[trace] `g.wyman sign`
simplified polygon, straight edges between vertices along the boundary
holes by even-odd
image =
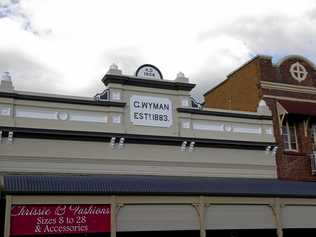
[[[151,126],[162,127],[170,127],[172,124],[172,104],[170,99],[161,97],[154,97],[134,95],[130,99],[130,110],[131,122],[135,125]]]

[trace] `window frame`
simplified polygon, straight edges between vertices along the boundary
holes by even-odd
[[[316,149],[316,123],[312,122],[310,128],[311,128],[310,131],[310,135],[312,146],[312,150],[315,151]]]
[[[283,125],[282,126],[282,140],[284,147],[284,151],[298,152],[299,151],[298,146],[297,132],[296,123],[292,121],[286,120],[285,120]],[[294,134],[293,135],[291,131],[290,124],[293,126],[293,130]],[[295,150],[292,146],[292,145],[294,142],[296,147]],[[284,126],[286,129],[287,134],[284,134]],[[292,137],[294,135],[294,140],[293,142]],[[286,137],[286,142],[288,143],[285,143],[285,139]],[[285,148],[286,147],[288,148]]]

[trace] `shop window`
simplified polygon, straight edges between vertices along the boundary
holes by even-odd
[[[291,151],[298,151],[297,141],[296,128],[295,123],[292,121],[284,121],[282,128],[282,134],[283,138],[284,150]]]

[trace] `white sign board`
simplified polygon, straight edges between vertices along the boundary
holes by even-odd
[[[134,95],[130,99],[130,114],[131,122],[135,125],[151,126],[160,127],[170,127],[172,124],[172,103],[170,99],[161,97],[154,97]]]

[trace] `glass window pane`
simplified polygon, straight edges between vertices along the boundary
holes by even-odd
[[[287,126],[283,125],[282,130],[283,135],[289,134],[288,133],[288,131]]]
[[[290,121],[286,121],[284,125],[282,127],[283,139],[284,145],[284,149],[287,150],[297,150],[296,133],[296,128],[294,123]]]

